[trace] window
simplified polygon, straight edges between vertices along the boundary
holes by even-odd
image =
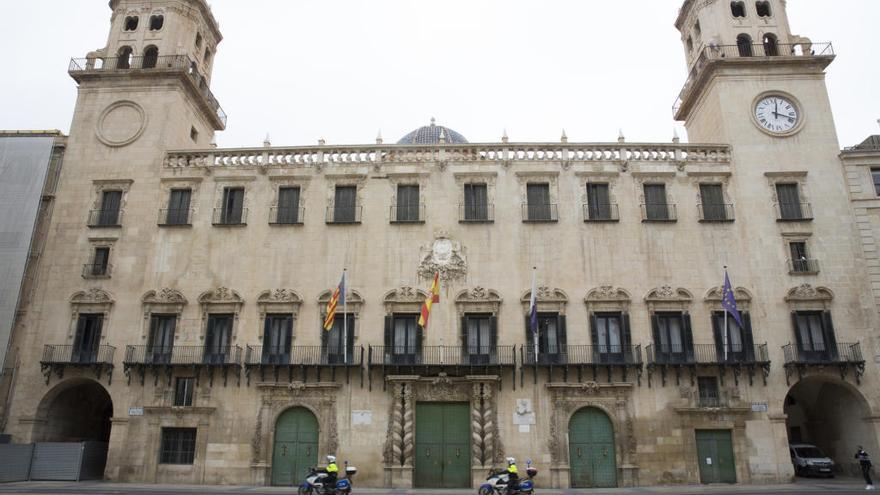
[[[586,221],[606,221],[615,220],[617,217],[614,207],[610,202],[609,185],[606,183],[586,183],[587,199]]]
[[[174,397],[174,406],[179,407],[190,407],[193,405],[193,401],[194,379],[189,377],[178,377],[176,379]]]
[[[828,361],[837,355],[837,348],[830,312],[810,311],[798,311],[793,314],[796,338],[799,355],[798,361]]]
[[[80,314],[78,318],[76,331],[72,348],[72,357],[71,361],[74,363],[93,363],[97,362],[99,348],[103,323],[103,314]]]
[[[149,26],[150,31],[158,31],[162,29],[164,25],[164,15],[152,15],[150,18],[150,28]]]
[[[120,210],[123,191],[103,191],[101,201],[101,207],[97,214],[96,220],[93,225],[104,227],[114,227],[119,225]]]
[[[158,61],[159,51],[157,47],[153,46],[148,46],[144,51],[142,66],[145,69],[149,69],[156,68]]]
[[[340,312],[335,315],[333,326],[330,331],[321,330],[322,334],[323,347],[327,364],[352,364],[354,361],[354,340],[356,319],[354,314],[349,313],[344,316]]]
[[[672,219],[669,206],[667,202],[666,189],[664,184],[644,184],[645,210],[645,219],[648,221],[668,221]]]
[[[778,38],[773,34],[769,33],[764,36],[763,40],[763,44],[764,50],[766,56],[779,56],[778,47]]]
[[[421,346],[422,340],[422,329],[418,325],[418,315],[396,314],[387,318],[390,320],[391,328],[386,328],[386,344],[389,348],[386,352],[386,356],[390,356],[390,360],[392,364],[418,364],[421,362],[422,352]]]
[[[110,247],[97,247],[94,251],[92,262],[91,264],[87,266],[88,270],[87,273],[92,277],[104,277],[109,275],[109,265]]]
[[[278,194],[278,204],[276,213],[274,223],[287,225],[292,224],[297,224],[301,223],[299,203],[300,203],[300,187],[280,187]]]
[[[746,18],[746,6],[744,1],[731,1],[731,10],[733,17],[738,18]]]
[[[116,69],[130,69],[132,60],[133,50],[131,47],[126,46],[121,48],[118,53],[117,60]]]
[[[550,191],[549,184],[545,183],[532,183],[526,185],[527,193],[527,210],[525,220],[531,222],[543,222],[554,221],[553,206],[550,201]]]
[[[244,188],[224,188],[222,204],[219,221],[218,223],[228,225],[243,224],[243,210]]]
[[[124,20],[124,31],[131,32],[137,30],[139,22],[139,17],[135,16],[127,16]]]
[[[700,184],[700,191],[702,215],[702,220],[712,222],[726,221],[730,219],[728,217],[727,206],[724,202],[723,190],[721,184]]]
[[[205,339],[204,356],[204,363],[209,364],[227,364],[230,351],[232,329],[233,315],[229,314],[213,314],[208,317],[207,331]]]
[[[776,187],[779,206],[780,220],[801,220],[805,219],[803,207],[799,195],[799,187],[797,183],[777,183]]]
[[[420,213],[420,189],[418,185],[397,185],[396,211],[392,217],[397,223],[416,222],[422,221]]]
[[[149,339],[147,343],[146,355],[147,363],[156,364],[171,364],[176,325],[178,316],[174,315],[152,314],[150,321],[150,332]]]
[[[487,365],[493,363],[493,358],[496,354],[497,330],[496,318],[489,314],[468,314],[463,319],[463,327],[465,334],[465,354],[468,360],[466,364],[475,365]]]
[[[689,315],[681,312],[661,312],[653,314],[652,323],[654,336],[655,354],[654,359],[659,363],[687,363],[693,361],[693,342]]]
[[[753,362],[756,358],[749,313],[745,311],[740,311],[740,315],[743,322],[743,327],[739,326],[734,318],[727,316],[725,311],[714,311],[712,315],[712,324],[717,357],[716,362],[730,362],[734,363]]]
[[[806,242],[802,241],[798,241],[796,242],[790,242],[789,246],[791,266],[791,272],[796,273],[814,273],[818,271],[818,267],[815,261],[809,258]]]
[[[530,359],[540,364],[562,364],[566,363],[567,346],[566,325],[565,316],[557,313],[538,313],[537,318],[537,333],[533,336],[528,315],[526,319],[527,342],[529,347]]]
[[[876,195],[880,197],[880,169],[871,169],[871,173]]]
[[[197,428],[162,428],[160,464],[179,464],[190,465],[194,463],[196,432]]]
[[[290,360],[293,320],[293,314],[267,314],[265,318],[263,335],[262,364],[289,364]]]
[[[333,210],[333,223],[354,223],[358,221],[357,216],[357,186],[336,186]]]
[[[721,407],[718,380],[716,377],[698,377],[698,390],[699,394],[698,407]]]
[[[740,57],[749,57],[753,56],[752,39],[749,35],[745,34],[740,34],[737,38],[737,42],[738,52]]]
[[[190,136],[191,140],[196,143],[198,142],[199,133],[197,129],[193,126],[192,128],[191,126]]]
[[[190,207],[192,190],[188,188],[184,189],[172,189],[169,196],[168,208],[165,213],[165,225],[190,225]]]
[[[596,313],[591,316],[591,329],[594,348],[593,353],[596,358],[595,361],[601,363],[617,363],[630,362],[633,358],[629,348],[631,340],[629,326],[628,315],[618,312],[608,312],[606,313]]]
[[[484,183],[464,184],[464,200],[463,213],[462,217],[463,221],[490,221],[488,199],[488,191],[487,184]]]
[[[770,3],[769,1],[756,1],[756,7],[757,15],[760,17],[771,17],[772,13]]]

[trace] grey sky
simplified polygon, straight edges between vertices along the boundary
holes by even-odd
[[[390,143],[434,117],[474,142],[498,142],[505,127],[513,141],[558,141],[564,127],[571,141],[615,141],[620,127],[629,141],[670,141],[673,131],[671,106],[686,78],[685,56],[673,23],[682,0],[293,0],[213,0],[213,8],[225,37],[218,50],[212,88],[229,116],[228,130],[218,136],[220,147],[259,146],[268,132],[274,145],[309,145],[324,137],[329,144],[373,142],[379,128]],[[69,129],[76,94],[74,82],[65,74],[69,58],[82,56],[106,43],[110,12],[106,0],[1,0],[3,62],[0,80],[0,129]],[[850,146],[879,131],[880,35],[880,0],[788,0],[788,10],[793,32],[818,41],[832,41],[839,58],[829,68],[828,82],[841,146]]]

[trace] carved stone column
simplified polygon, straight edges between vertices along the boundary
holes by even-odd
[[[392,488],[412,488],[414,438],[414,408],[412,384],[405,382],[399,382],[391,384],[392,392],[392,400],[390,418],[386,443],[383,455],[385,466],[385,486]]]

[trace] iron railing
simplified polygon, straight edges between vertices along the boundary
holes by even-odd
[[[735,219],[734,208],[734,204],[706,204],[705,203],[697,205],[700,213],[700,222],[733,222]]]
[[[118,209],[100,209],[96,210],[89,210],[88,226],[93,228],[112,227],[120,227],[124,210]]]
[[[245,366],[350,366],[358,367],[362,365],[365,351],[363,346],[354,346],[346,352],[342,349],[333,349],[323,346],[293,346],[289,348],[265,346],[253,346],[247,345],[245,359]]]
[[[212,220],[213,225],[218,226],[242,226],[247,224],[248,208],[235,209],[231,210],[222,207],[214,208]]]
[[[90,263],[84,265],[82,274],[83,278],[91,279],[102,278],[111,278],[112,268],[113,268],[112,264]]]
[[[618,204],[584,204],[583,206],[584,222],[616,222],[620,220]]]
[[[515,366],[515,346],[427,346],[417,349],[412,347],[394,346],[369,346],[369,365],[404,366],[439,366],[443,367],[492,366]]]
[[[676,204],[660,203],[654,204],[641,204],[642,222],[673,222],[677,221],[676,208]]]
[[[712,344],[698,344],[688,347],[680,345],[663,345],[651,344],[646,347],[647,361],[649,365],[656,364],[688,364],[692,365],[701,364],[756,364],[769,362],[769,356],[766,344],[758,344],[753,346]]]
[[[790,344],[783,346],[785,364],[815,364],[819,365],[826,364],[857,364],[865,362],[859,343],[839,343],[831,346],[820,344],[815,344],[811,346],[805,346]]]
[[[526,223],[537,223],[558,222],[558,204],[536,204],[522,203],[522,221]]]
[[[494,204],[459,204],[459,223],[489,223],[494,222]]]
[[[419,205],[395,205],[390,207],[390,223],[424,223],[426,216],[426,207],[423,203]]]
[[[151,365],[192,366],[203,365],[214,366],[240,366],[242,361],[242,348],[238,346],[215,347],[207,346],[171,346],[165,347],[142,345],[136,346],[127,346],[124,362],[127,366],[134,365]]]
[[[641,365],[642,361],[641,345],[624,346],[616,345],[603,345],[599,346],[587,345],[564,345],[549,349],[543,349],[538,347],[536,356],[536,346],[522,346],[521,359],[523,365],[541,366],[564,365]]]
[[[815,259],[789,259],[787,262],[790,274],[814,274],[819,272],[819,261]]]
[[[166,71],[177,72],[186,74],[204,98],[211,109],[215,112],[217,117],[225,128],[227,121],[227,116],[208,86],[207,81],[197,70],[197,65],[187,55],[167,55],[165,56],[117,56],[71,59],[68,71],[70,75],[76,78],[80,75],[91,74],[120,73],[150,71]]]
[[[813,211],[810,203],[777,203],[777,221],[809,221],[813,219]]]
[[[69,345],[45,345],[41,361],[42,365],[75,364],[107,364],[112,365],[115,351],[115,347],[106,345],[97,346],[96,348],[84,349]]]
[[[325,223],[330,224],[359,224],[362,220],[362,206],[330,206],[326,208]]]
[[[269,225],[301,225],[304,223],[305,209],[304,207],[270,207]]]
[[[193,209],[169,209],[160,209],[158,217],[158,225],[163,226],[191,226],[195,210]]]

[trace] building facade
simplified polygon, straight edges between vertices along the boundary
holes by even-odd
[[[792,478],[788,443],[814,442],[850,471],[856,442],[878,449],[877,315],[840,159],[823,73],[834,57],[830,46],[791,35],[783,1],[685,1],[677,20],[691,73],[674,111],[695,143],[551,143],[469,143],[462,135],[433,122],[393,144],[216,149],[209,144],[226,119],[210,90],[211,62],[222,37],[205,0],[114,0],[109,45],[70,65],[79,93],[45,255],[17,344],[18,379],[7,429],[17,442],[99,440],[109,444],[106,478],[125,481],[291,485],[329,452],[359,467],[360,486],[470,487],[510,455],[539,467],[538,487],[599,487],[702,482],[784,482]],[[327,305],[345,269],[346,296],[329,332],[323,329]],[[442,292],[425,328],[418,325],[418,313],[437,272]],[[722,304],[726,264],[741,318],[725,317]],[[537,329],[527,318],[535,290]]]

